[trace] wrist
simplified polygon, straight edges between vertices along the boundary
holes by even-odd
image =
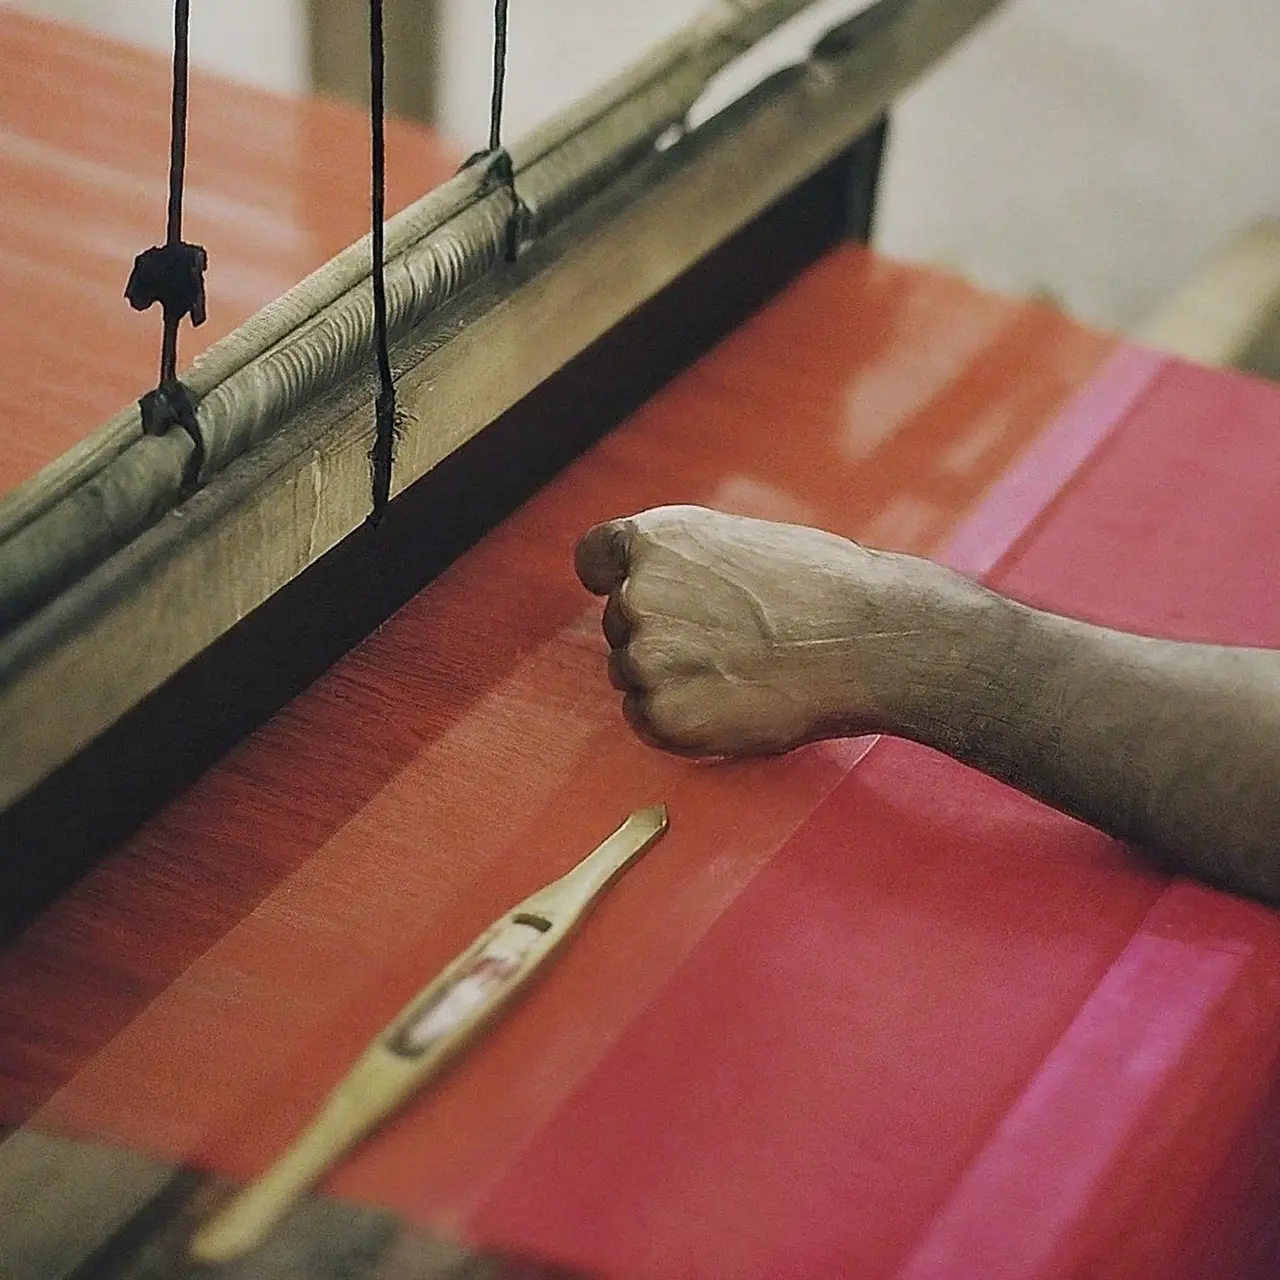
[[[883,582],[873,609],[875,621],[858,642],[858,664],[867,675],[866,701],[877,731],[906,737],[955,754],[967,725],[972,725],[999,695],[1003,674],[1016,654],[1033,612],[934,562],[908,555],[880,553]]]

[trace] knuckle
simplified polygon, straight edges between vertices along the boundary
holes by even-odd
[[[636,736],[649,745],[660,747],[664,744],[652,725],[650,708],[647,696],[640,691],[632,690],[625,694],[622,704],[624,718]]]
[[[669,651],[654,634],[648,632],[633,640],[628,647],[629,659],[633,670],[650,686],[656,685],[669,676],[671,664]]]
[[[643,691],[646,685],[643,675],[625,647],[611,651],[608,661],[608,675],[610,683],[614,688],[622,692]]]
[[[627,613],[620,592],[613,592],[607,601],[602,615],[601,625],[605,638],[611,649],[617,650],[627,645],[632,631],[632,622]]]
[[[668,686],[653,693],[648,699],[647,712],[650,726],[666,745],[685,750],[696,749],[705,737],[705,716],[698,711],[693,695],[697,692],[687,682]]]

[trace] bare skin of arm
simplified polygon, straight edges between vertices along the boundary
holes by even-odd
[[[1280,904],[1280,652],[1190,644],[1131,635],[1036,610],[987,590],[928,560],[871,550],[819,530],[734,517],[696,507],[667,507],[592,528],[577,548],[577,571],[587,589],[604,597],[610,680],[624,694],[623,710],[636,733],[654,745],[693,756],[740,756],[779,753],[812,740],[874,732],[903,736],[940,750],[1162,858],[1167,867]]]

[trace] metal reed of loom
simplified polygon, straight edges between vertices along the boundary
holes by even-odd
[[[802,63],[779,72],[698,128],[686,128],[687,115],[716,75],[766,35],[807,7],[811,0],[725,0],[599,91],[510,148],[520,212],[508,187],[474,164],[388,223],[386,272],[390,330],[402,417],[392,495],[414,484],[636,309],[855,142],[905,89],[998,4],[999,0],[882,0],[826,34]],[[361,526],[368,511],[372,316],[367,236],[208,350],[181,376],[198,404],[198,443],[180,427],[159,436],[144,436],[136,405],[121,413],[25,486],[0,500],[0,816],[228,631]],[[505,260],[507,229],[518,215],[519,255]]]

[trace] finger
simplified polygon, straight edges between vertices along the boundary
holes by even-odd
[[[647,711],[647,699],[645,693],[633,690],[625,693],[622,704],[622,711],[625,719],[632,730],[641,741],[652,747],[662,748],[663,744],[656,737],[649,722]]]
[[[602,628],[606,639],[611,648],[616,650],[625,647],[630,640],[634,623],[626,604],[624,591],[620,587],[609,596],[602,617]]]
[[[631,519],[619,519],[593,526],[580,540],[575,551],[575,570],[584,587],[595,595],[605,595],[615,590],[626,578],[629,568],[635,528]]]
[[[623,693],[645,691],[645,683],[631,654],[624,647],[611,650],[608,661],[608,678],[612,687]]]
[[[644,692],[633,690],[625,694],[622,705],[623,715],[635,735],[647,745],[675,755],[696,758],[711,754],[694,745],[675,738],[669,733],[659,729],[654,723],[652,716],[652,696]]]

